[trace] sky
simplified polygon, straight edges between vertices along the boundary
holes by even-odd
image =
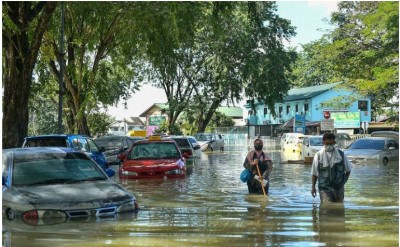
[[[277,1],[278,9],[278,15],[291,21],[292,26],[296,27],[296,31],[297,35],[291,39],[291,42],[287,45],[300,47],[300,44],[305,44],[318,39],[324,34],[323,30],[332,28],[327,22],[332,12],[337,10],[337,1]],[[122,102],[116,107],[109,107],[108,113],[113,116],[118,120],[130,117],[137,117],[149,108],[155,103],[166,103],[167,99],[163,90],[155,88],[149,85],[143,85],[138,92],[137,92],[128,100],[127,109],[123,106]]]

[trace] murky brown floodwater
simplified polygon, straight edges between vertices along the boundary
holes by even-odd
[[[276,166],[271,177],[270,193],[268,197],[260,195],[248,195],[246,184],[239,180],[243,161],[248,150],[247,147],[227,147],[224,152],[205,153],[193,168],[190,175],[183,179],[122,181],[123,185],[136,194],[141,209],[137,215],[127,215],[117,219],[75,223],[71,222],[59,225],[33,228],[17,225],[12,230],[5,232],[3,226],[3,246],[195,246],[380,246],[399,246],[399,164],[379,165],[356,165],[347,184],[344,203],[320,209],[319,198],[313,198],[310,192],[311,184],[310,165],[287,163],[288,158],[280,153],[276,146],[267,146]]]

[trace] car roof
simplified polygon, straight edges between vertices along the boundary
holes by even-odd
[[[164,139],[158,140],[154,140],[142,139],[144,140],[140,140],[134,143],[134,145],[146,143],[175,143],[175,141],[171,139]]]
[[[28,155],[32,154],[49,153],[83,153],[79,151],[72,148],[62,147],[19,147],[21,148],[16,148],[2,149],[3,153],[8,153]]]
[[[364,139],[371,140],[392,140],[396,141],[395,139],[386,137],[362,137],[364,138],[360,138],[355,141],[360,140],[366,140]]]
[[[42,139],[55,138],[66,139],[70,137],[80,137],[89,138],[88,136],[79,134],[50,134],[46,135],[40,135],[25,137],[25,139]]]

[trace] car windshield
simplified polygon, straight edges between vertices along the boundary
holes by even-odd
[[[48,137],[50,138],[36,138],[38,139],[31,138],[27,139],[24,145],[26,147],[67,147],[67,142],[65,138],[54,138]]]
[[[322,137],[317,137],[313,138],[310,138],[310,145],[313,146],[323,146]]]
[[[42,185],[57,184],[74,183],[86,181],[101,180],[106,180],[107,178],[100,168],[84,154],[76,153],[58,154],[51,153],[47,154],[35,154],[28,157],[15,157],[14,162],[12,176],[12,182],[14,186],[21,186]]]
[[[131,152],[130,153],[128,159],[155,159],[176,158],[176,159],[180,158],[180,154],[178,149],[177,149],[175,144],[172,142],[155,142],[153,143],[142,143],[134,145]]]
[[[358,139],[348,148],[351,149],[369,149],[380,150],[384,150],[385,142],[385,140],[364,139],[363,139]]]
[[[195,138],[199,141],[210,141],[211,139],[211,135],[203,134],[197,134]]]
[[[351,137],[347,134],[337,134],[335,138],[337,140],[351,140]]]
[[[119,137],[109,137],[105,138],[101,138],[95,139],[96,144],[100,147],[105,147],[106,149],[115,148],[119,148],[121,145],[121,138]]]

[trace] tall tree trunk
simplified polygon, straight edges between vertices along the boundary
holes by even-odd
[[[54,12],[57,4],[56,2],[20,2],[3,2],[3,13],[15,27],[3,26],[3,49],[5,60],[5,66],[3,66],[4,91],[3,102],[3,126],[2,147],[5,148],[17,147],[21,146],[24,138],[28,132],[29,113],[28,108],[28,100],[30,95],[33,70],[37,59],[37,55],[41,45],[43,35]],[[29,33],[33,31],[30,26],[32,22],[37,22],[32,38],[30,43]]]

